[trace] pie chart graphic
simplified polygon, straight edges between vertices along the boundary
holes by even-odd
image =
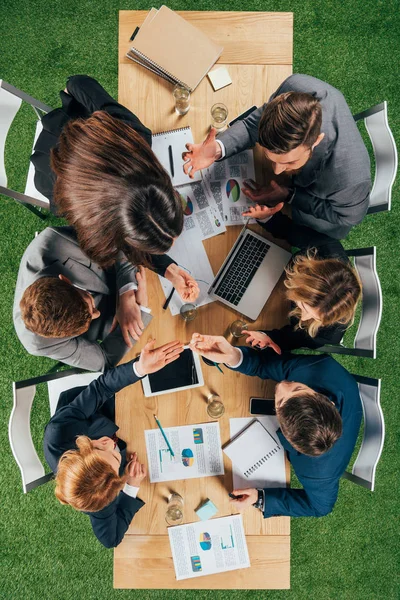
[[[235,179],[230,179],[227,181],[226,188],[226,192],[227,196],[232,202],[236,202],[239,200],[240,196],[240,187],[238,183]]]
[[[182,450],[182,462],[185,467],[189,467],[193,466],[194,462],[194,456],[192,450],[187,448]]]
[[[201,549],[205,551],[210,550],[212,546],[210,533],[205,532],[201,533],[199,537],[199,541]]]
[[[180,195],[183,211],[185,216],[190,216],[193,212],[193,204],[190,198],[188,197],[186,198],[182,195]]]

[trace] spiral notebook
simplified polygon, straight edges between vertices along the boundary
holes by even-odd
[[[232,439],[223,449],[224,453],[232,460],[233,465],[239,469],[242,475],[246,480],[250,480],[269,460],[282,450],[278,442],[263,426],[256,418]]]
[[[223,51],[223,47],[216,44],[202,32],[166,6],[162,6],[159,10],[152,8],[136,35],[128,52],[127,57],[174,84],[178,83],[193,91],[218,59]]]
[[[191,178],[183,172],[183,166],[184,162],[182,158],[182,154],[186,149],[185,145],[188,143],[193,143],[192,129],[188,126],[179,129],[161,132],[152,135],[152,149],[164,168],[170,176],[174,187],[202,180],[201,170],[195,173],[194,178]]]

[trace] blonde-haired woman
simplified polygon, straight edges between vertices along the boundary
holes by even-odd
[[[302,347],[316,349],[326,344],[339,344],[347,328],[352,324],[356,308],[361,295],[361,282],[350,262],[343,247],[339,241],[309,228],[296,226],[285,216],[277,214],[265,228],[278,238],[284,238],[300,250],[287,267],[285,283],[287,298],[291,301],[290,324],[282,328],[269,331],[243,332],[248,334],[246,341],[255,347],[264,348],[270,347],[279,354],[283,351],[288,351]]]
[[[146,467],[138,461],[136,453],[127,456],[127,447],[125,442],[116,436],[119,427],[115,424],[115,393],[149,374],[157,371],[178,358],[183,348],[181,342],[173,341],[154,350],[154,339],[144,347],[138,361],[133,361],[109,370],[85,388],[75,388],[61,394],[55,413],[45,429],[44,450],[46,460],[56,476],[56,496],[61,502],[89,515],[94,533],[100,542],[108,548],[117,546],[122,540],[135,514],[145,503],[137,497],[141,481],[146,475]]]

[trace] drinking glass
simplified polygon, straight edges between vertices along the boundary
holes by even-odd
[[[222,103],[217,103],[212,106],[211,111],[211,120],[212,126],[219,130],[225,128],[227,124],[228,112],[227,107]]]
[[[242,320],[238,319],[231,323],[229,330],[231,334],[234,338],[239,338],[246,334],[241,333],[243,329],[247,330],[248,326],[248,324]]]
[[[197,314],[197,309],[195,305],[191,303],[185,303],[187,304],[183,304],[180,310],[180,314],[183,319],[187,322],[193,321],[196,318]]]
[[[168,525],[178,525],[182,523],[183,519],[183,508],[184,502],[182,497],[177,493],[171,493],[168,499],[168,505],[165,517],[165,519]]]
[[[182,116],[188,112],[190,108],[190,93],[188,89],[178,84],[173,88],[173,95],[175,103],[175,109],[176,113]]]
[[[219,396],[215,394],[210,393],[207,398],[207,412],[210,417],[218,419],[224,414],[225,410],[224,404],[222,402]]]

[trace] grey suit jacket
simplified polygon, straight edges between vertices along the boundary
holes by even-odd
[[[93,371],[101,371],[116,365],[128,350],[119,327],[109,334],[115,312],[117,291],[127,284],[136,282],[137,269],[125,260],[117,261],[113,268],[103,269],[89,259],[79,247],[73,228],[69,227],[52,228],[48,227],[37,236],[30,244],[22,257],[17,280],[13,311],[14,326],[19,339],[29,353],[38,356],[46,356],[70,365]],[[100,310],[100,317],[92,321],[88,331],[83,335],[61,339],[55,338],[45,338],[33,333],[26,328],[21,317],[19,304],[26,288],[39,278],[46,276],[58,277],[61,273],[70,279],[72,283],[92,293],[96,307]],[[149,313],[142,311],[142,320],[146,327],[152,318]]]
[[[312,156],[300,172],[293,177],[295,193],[292,203],[292,218],[295,223],[308,226],[337,239],[345,238],[352,227],[361,222],[367,211],[371,186],[370,163],[368,153],[346,102],[341,92],[326,83],[307,75],[295,74],[286,79],[271,97],[270,100],[283,93],[292,91],[308,93],[319,99],[322,107],[322,131],[326,136],[314,150]],[[236,123],[217,138],[224,144],[227,157],[254,146],[259,140],[258,129],[260,119],[266,103],[245,119]]]

